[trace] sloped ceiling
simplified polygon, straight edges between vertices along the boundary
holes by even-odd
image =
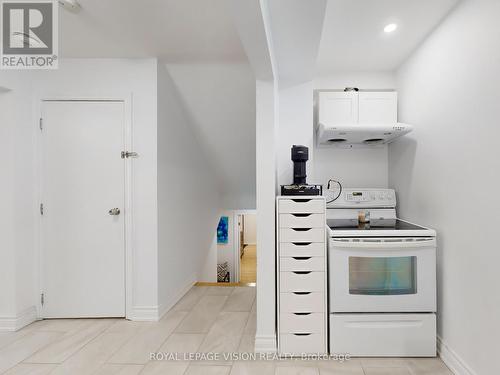
[[[91,57],[130,58],[158,57],[166,66],[175,83],[206,153],[215,167],[214,173],[220,180],[225,208],[255,208],[255,79],[240,41],[233,19],[230,0],[79,0],[82,10],[76,14],[60,9],[60,49],[62,57],[87,58]],[[200,181],[200,195],[203,191],[203,181]]]

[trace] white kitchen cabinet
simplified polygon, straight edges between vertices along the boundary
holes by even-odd
[[[358,109],[358,124],[393,124],[397,123],[397,92],[359,92]]]
[[[393,91],[367,92],[357,92],[353,91],[345,92],[335,92],[325,91],[318,93],[318,122],[328,126],[354,124],[393,124],[397,123],[397,92]]]
[[[325,215],[326,205],[324,197],[320,196],[286,197],[277,197],[277,236],[278,240],[277,253],[277,274],[278,344],[278,352],[282,355],[300,355],[304,353],[314,354],[327,352],[327,285],[326,228]]]
[[[338,124],[350,124],[358,122],[358,92],[319,92],[319,104],[318,102],[319,113],[318,118],[320,122],[333,125]]]

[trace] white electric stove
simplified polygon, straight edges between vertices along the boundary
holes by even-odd
[[[348,353],[354,356],[436,356],[436,234],[434,230],[399,219],[396,215],[396,195],[393,189],[343,189],[338,198],[328,204],[326,217],[329,234],[329,299],[330,321],[330,352],[335,353]]]

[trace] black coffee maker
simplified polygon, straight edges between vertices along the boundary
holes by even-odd
[[[322,185],[309,185],[305,182],[307,177],[306,170],[306,163],[308,160],[308,149],[306,146],[298,145],[293,145],[291,149],[291,159],[293,162],[293,185],[281,185],[281,195],[295,195],[299,196],[303,195],[316,196],[322,194]]]

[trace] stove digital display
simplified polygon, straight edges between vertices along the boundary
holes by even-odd
[[[364,194],[361,192],[353,192],[352,195],[355,196],[361,196]]]

